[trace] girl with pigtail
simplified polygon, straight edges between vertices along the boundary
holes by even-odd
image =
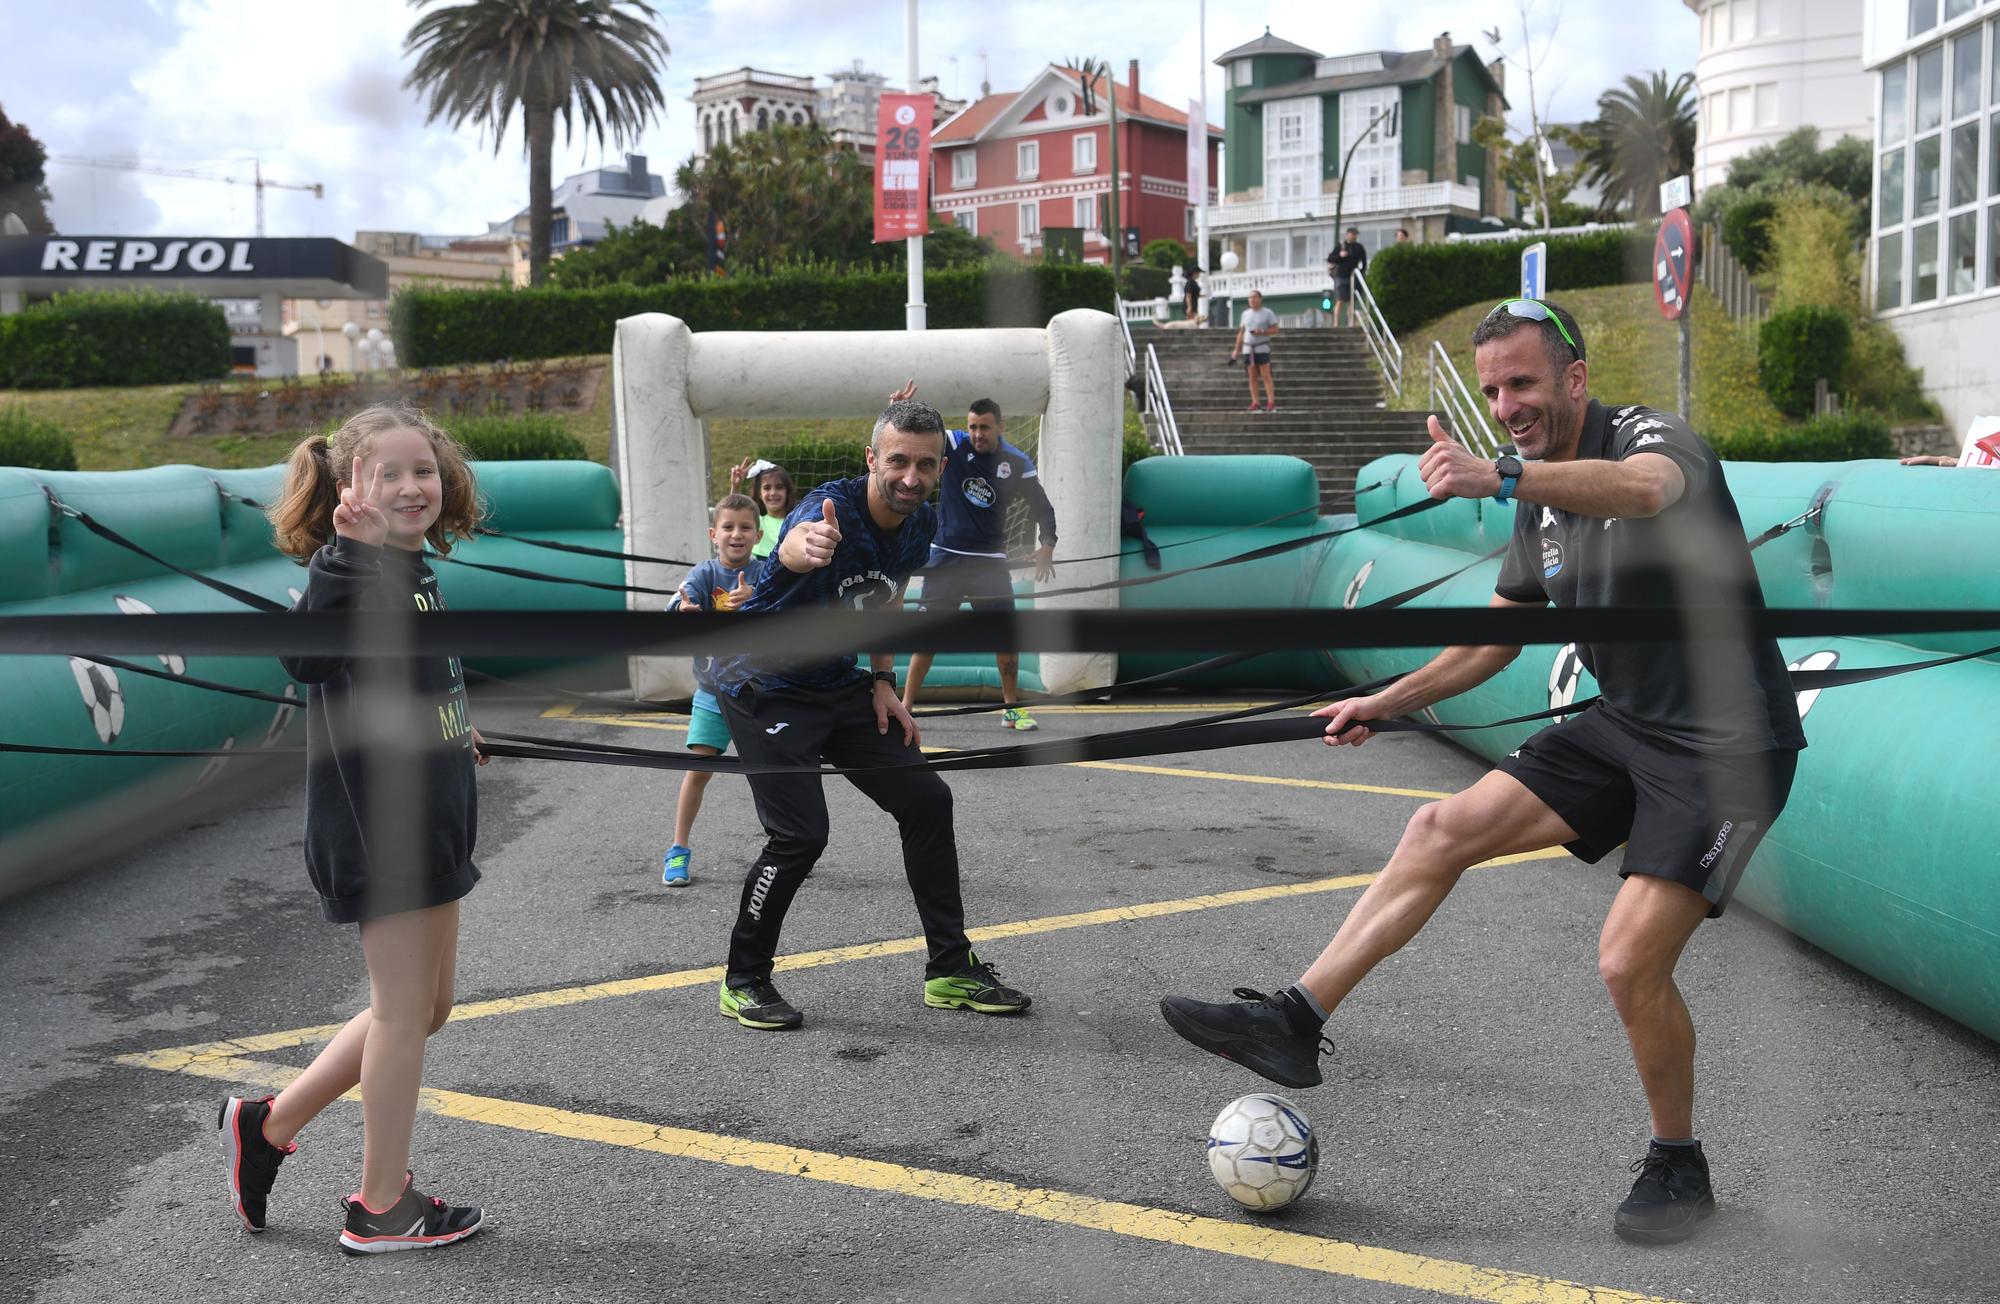
[[[267,1196],[302,1126],[357,1084],[363,1095],[364,1151],[361,1188],[347,1198],[340,1247],[355,1254],[437,1247],[464,1240],[483,1225],[480,1208],[452,1206],[416,1191],[407,1165],[427,1037],[444,1025],[452,1006],[460,900],[481,877],[472,859],[477,819],[474,768],[487,762],[468,714],[462,669],[456,656],[328,656],[282,657],[289,675],[309,686],[305,855],[308,875],[329,921],[357,924],[370,982],[370,1006],[350,1019],[303,1072],[274,1098],[228,1097],[219,1114],[233,1207],[251,1233],[264,1230]],[[445,606],[423,554],[427,545],[441,555],[474,531],[482,513],[464,449],[414,407],[382,403],[355,414],[332,434],[311,436],[294,448],[278,503],[269,513],[277,547],[310,568],[297,610],[366,612],[363,629],[389,647],[408,642],[411,621]]]

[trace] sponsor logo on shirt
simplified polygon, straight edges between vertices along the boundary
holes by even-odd
[[[1542,540],[1542,561],[1545,579],[1552,578],[1562,571],[1564,560],[1563,548],[1558,540],[1544,536]]]
[[[991,508],[996,498],[996,492],[989,482],[982,477],[973,476],[963,482],[962,491],[966,500],[975,506],[983,508]],[[1007,471],[1003,463],[999,471],[1004,475]]]

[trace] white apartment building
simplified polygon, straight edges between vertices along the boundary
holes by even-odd
[[[1726,180],[1727,164],[1733,159],[1810,124],[1819,130],[1822,147],[1846,135],[1867,138],[1872,134],[1873,80],[1862,62],[1864,8],[1870,0],[1683,0],[1701,21],[1700,53],[1695,70],[1700,93],[1699,124],[1693,185],[1697,193]]]
[[[1876,86],[1874,230],[1869,248],[1869,281],[1875,313],[1902,338],[1909,361],[1923,371],[1926,391],[1941,404],[1949,429],[1962,434],[1974,416],[2000,413],[2000,0],[1866,0],[1863,58]]]
[[[696,158],[750,131],[766,130],[773,126],[817,123],[825,127],[836,143],[856,149],[865,159],[873,159],[877,108],[884,90],[894,90],[885,75],[867,70],[861,60],[855,60],[850,67],[828,74],[828,85],[822,89],[812,77],[746,68],[696,79],[692,99],[700,125]],[[939,125],[967,103],[943,96],[936,77],[921,78],[919,91],[931,93],[935,102],[934,122]]]

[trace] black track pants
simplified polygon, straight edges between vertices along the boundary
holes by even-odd
[[[740,757],[750,762],[854,766],[909,761],[921,756],[892,719],[887,735],[877,732],[871,680],[830,689],[763,691],[747,684],[739,695],[717,694]],[[807,773],[748,775],[760,820],[768,839],[748,874],[730,944],[726,976],[731,986],[770,976],[785,914],[805,877],[825,849],[829,828],[821,775]],[[950,789],[939,775],[925,769],[848,776],[853,785],[896,819],[900,830],[905,871],[928,943],[927,979],[954,973],[966,964],[970,947],[965,931]]]

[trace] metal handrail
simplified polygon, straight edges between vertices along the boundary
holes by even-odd
[[[1486,419],[1486,415],[1465,385],[1441,341],[1433,340],[1429,357],[1430,367],[1429,393],[1431,408],[1444,412],[1453,436],[1464,447],[1483,456],[1498,456],[1503,445]]]
[[[1128,378],[1134,373],[1137,363],[1134,343],[1125,314],[1126,305],[1121,295],[1114,293],[1114,315],[1118,321],[1122,339],[1124,363],[1124,375]]]
[[[1158,419],[1160,448],[1163,454],[1183,457],[1184,451],[1155,348],[1150,342],[1146,349],[1146,402]]]
[[[1354,273],[1355,300],[1365,308],[1360,320],[1363,334],[1396,395],[1400,397],[1402,393],[1403,355],[1400,345],[1382,314],[1361,272]]]

